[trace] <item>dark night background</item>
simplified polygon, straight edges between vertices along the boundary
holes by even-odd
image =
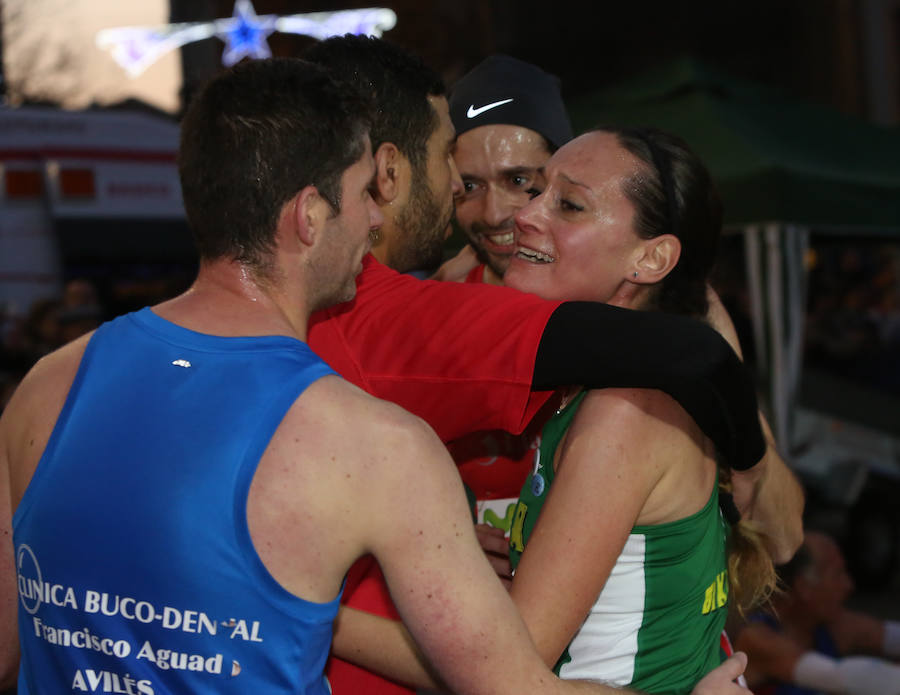
[[[512,0],[397,0],[380,4],[395,10],[399,23],[384,37],[417,52],[450,83],[490,53],[505,52],[536,63],[562,77],[564,96],[569,99],[676,56],[691,54],[742,77],[777,85],[800,96],[863,117],[870,115],[872,93],[888,82],[886,100],[895,108],[889,122],[896,123],[898,45],[900,30],[900,4],[878,0],[689,0],[682,2],[647,0],[608,2]],[[172,1],[172,21],[197,20],[231,15],[232,0]],[[318,2],[312,3],[270,0],[257,0],[254,4],[257,14],[281,14],[371,6],[379,3]],[[222,43],[211,39],[188,48],[187,55],[205,65],[196,69],[215,69]],[[302,51],[309,38],[274,33],[269,42],[275,54],[290,55]],[[885,55],[870,56],[872,31],[886,32],[888,45]],[[882,69],[866,66],[871,61],[882,64]]]

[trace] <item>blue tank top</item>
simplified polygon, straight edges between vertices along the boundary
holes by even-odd
[[[323,695],[330,690],[323,673],[340,596],[327,603],[307,602],[289,593],[268,573],[254,549],[246,520],[246,499],[258,461],[287,410],[312,381],[334,372],[302,342],[285,336],[220,338],[183,329],[144,309],[101,326],[88,344],[74,381],[39,464],[13,519],[19,594],[20,695],[68,692],[119,693],[142,695],[169,693],[297,693]]]

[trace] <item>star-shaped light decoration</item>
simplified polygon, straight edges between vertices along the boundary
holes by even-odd
[[[245,57],[266,58],[272,56],[266,40],[274,31],[307,35],[320,39],[347,33],[362,34],[378,37],[396,25],[397,15],[388,8],[367,8],[330,12],[319,12],[283,16],[273,15],[257,16],[250,0],[236,0],[232,17],[219,19],[209,22],[192,22],[162,25],[155,27],[126,27],[107,29],[98,33],[96,39],[97,47],[110,49],[115,60],[134,78],[163,54],[178,47],[213,36],[227,43],[221,59],[226,66],[231,66]]]
[[[271,57],[271,52],[266,41],[267,37],[276,30],[277,17],[273,15],[257,16],[250,0],[236,0],[232,18],[224,21],[228,23],[224,30],[220,25],[217,35],[224,36],[227,45],[222,57],[223,64],[227,66],[233,65],[245,57],[259,59]]]

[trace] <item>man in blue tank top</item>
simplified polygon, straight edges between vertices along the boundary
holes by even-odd
[[[323,673],[345,572],[358,557],[369,552],[377,558],[412,634],[448,686],[459,692],[613,692],[605,686],[558,682],[542,663],[515,609],[477,545],[458,474],[436,436],[421,420],[340,380],[305,344],[310,312],[354,297],[355,279],[381,216],[369,193],[375,167],[367,135],[369,102],[312,65],[292,59],[242,63],[209,83],[184,117],[179,162],[185,206],[201,259],[197,278],[186,294],[117,319],[45,358],[29,373],[0,419],[0,537],[6,539],[0,557],[0,686],[7,687],[18,665],[18,693],[96,692],[153,695],[164,693],[329,693]],[[744,665],[738,659],[703,693],[745,693],[729,682]],[[401,485],[410,493],[402,511],[392,504]]]

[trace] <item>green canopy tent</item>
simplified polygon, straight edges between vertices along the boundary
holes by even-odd
[[[806,293],[805,259],[812,234],[826,234],[900,237],[900,133],[841,114],[828,107],[807,103],[772,88],[739,80],[697,60],[684,58],[600,91],[570,101],[569,108],[576,133],[601,123],[662,128],[682,136],[708,164],[724,203],[726,228],[743,234],[755,345],[759,368],[767,374],[769,403],[776,436],[784,449],[792,447],[791,426],[801,369]]]

